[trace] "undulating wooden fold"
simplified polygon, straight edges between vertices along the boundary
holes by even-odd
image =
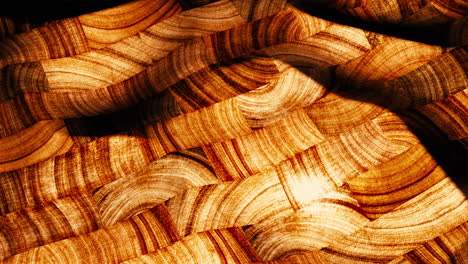
[[[388,81],[404,75],[420,67],[441,55],[443,51],[441,47],[429,45],[411,41],[389,37],[386,37],[382,42],[364,55],[352,60],[345,64],[337,68],[337,76],[340,82],[349,82],[348,85],[355,87],[363,85],[367,82],[376,81]]]
[[[467,15],[468,13],[468,5],[467,3],[463,1],[453,0],[433,0],[431,3],[440,11],[449,17],[454,18],[461,18]]]
[[[231,98],[242,94],[268,84],[277,80],[280,74],[274,61],[269,58],[253,57],[247,58],[239,58],[239,62],[235,62],[225,66],[210,66],[201,70],[178,82],[169,89],[176,99],[181,108],[186,112],[191,112]]]
[[[331,81],[330,78],[330,69],[312,68],[304,68],[300,70],[278,61],[277,63],[281,71],[281,76],[276,82],[272,82],[266,85],[240,95],[235,98],[247,121],[252,128],[261,128],[272,124],[286,117],[293,111],[309,106],[323,96],[327,91],[327,87]]]
[[[141,128],[145,126],[159,121],[163,121],[182,114],[179,104],[186,112],[191,112],[195,110],[230,98],[240,93],[254,89],[261,85],[272,82],[277,78],[279,74],[276,66],[270,58],[251,57],[249,60],[234,62],[225,65],[211,66],[207,67],[191,75],[153,97],[149,99],[142,101],[133,107],[109,114],[92,117],[76,119],[71,119],[66,121],[67,127],[72,135],[76,135],[74,139],[82,141],[84,136],[102,136],[122,132],[126,132],[132,129]],[[220,90],[215,84],[224,87]]]
[[[331,245],[326,248],[327,251],[333,252],[338,255],[342,255],[351,256],[355,258],[383,261],[389,261],[402,255],[416,247],[420,244],[433,239],[442,234],[451,230],[464,223],[468,220],[466,213],[468,205],[464,195],[450,179],[446,178],[412,199],[395,208],[393,211],[386,214],[371,222],[351,235],[337,240]],[[447,194],[451,199],[443,199]]]
[[[231,0],[236,6],[239,10],[240,14],[245,21],[251,21],[263,18],[277,13],[285,9],[287,4],[287,0]]]
[[[49,123],[55,123],[54,125],[46,123],[46,125],[38,126],[33,126],[33,129],[24,130],[20,132],[20,137],[15,135],[16,140],[11,140],[11,136],[6,138],[0,139],[0,143],[7,142],[7,144],[1,145],[0,150],[7,155],[0,155],[0,173],[14,170],[40,162],[55,156],[61,155],[67,152],[73,147],[74,143],[62,121],[58,122],[52,121]],[[37,135],[37,128],[42,128]]]
[[[141,71],[154,60],[160,59],[172,49],[167,49],[167,42],[171,40],[169,35],[166,42],[162,42],[158,36],[153,36],[155,39],[151,42],[151,37],[142,38],[135,36],[119,43],[100,50],[87,53],[79,56],[57,60],[49,60],[41,62],[47,76],[48,84],[46,87],[55,91],[76,91],[102,87],[121,81],[132,76]],[[205,14],[218,14],[217,10],[224,7],[229,7],[228,2],[224,1],[224,4],[218,4],[212,7],[189,11],[180,15],[168,20],[168,22],[185,24],[190,23],[200,25],[200,33],[191,32],[186,38],[188,40],[192,37],[201,34],[206,34],[210,32],[209,29],[217,29],[212,24],[204,23],[201,17],[201,23],[197,23],[192,17],[201,13]],[[22,78],[30,79],[32,74],[23,71],[9,77],[19,81],[25,82]],[[166,26],[159,23],[152,27],[157,31],[163,29],[171,33],[180,36],[184,32],[179,32],[175,29],[165,29]],[[228,18],[221,17],[222,23],[220,23],[226,29],[234,25]],[[31,91],[29,83],[19,83],[13,86],[26,91]],[[153,54],[155,49],[150,47],[154,45],[166,48],[159,54]],[[175,43],[175,47],[179,46],[183,40],[180,40]],[[231,13],[235,15],[235,8],[231,5]],[[37,63],[32,63],[28,68],[36,67]],[[159,41],[162,43],[154,43],[154,41]],[[219,26],[218,30],[224,28]]]
[[[45,74],[41,62],[30,62],[32,63],[14,64],[0,69],[0,82],[1,86],[0,93],[0,102],[7,101],[5,100],[11,99],[21,93],[28,92],[45,92],[49,90],[49,85],[48,80]]]
[[[466,47],[460,47],[452,50],[410,72],[394,80],[389,83],[390,88],[393,92],[395,101],[400,100],[398,108],[406,107],[406,104],[413,107],[423,105],[437,101],[456,93],[468,87],[468,76],[466,72],[468,68],[468,63],[466,59],[468,52]],[[403,97],[406,97],[408,102],[404,102]]]
[[[246,235],[251,242],[253,247],[262,259],[267,260],[282,258],[313,251],[326,247],[342,237],[348,236],[355,232],[365,225],[369,223],[369,220],[357,210],[356,205],[348,201],[339,199],[327,198],[321,198],[316,201],[286,217],[276,219],[251,226],[246,229]]]
[[[336,72],[337,77],[346,77],[339,84],[341,88],[336,91],[346,97],[356,98],[357,100],[368,101],[374,104],[387,108],[400,111],[412,107],[416,107],[437,101],[449,96],[462,90],[467,86],[466,79],[467,77],[465,72],[466,64],[464,57],[466,57],[466,49],[463,47],[458,47],[447,52],[441,55],[437,52],[431,55],[428,61],[419,61],[418,57],[413,57],[414,61],[413,65],[411,61],[404,58],[408,56],[403,55],[402,59],[406,60],[408,64],[403,64],[399,61],[397,67],[404,65],[402,71],[395,71],[395,68],[381,69],[374,68],[366,74],[355,67],[360,64],[366,66],[360,69],[365,69],[370,64],[363,64],[367,56],[363,57],[361,63],[356,60],[339,67]],[[421,44],[416,43],[415,49],[425,47],[416,47]],[[369,53],[370,54],[379,49],[378,47]],[[428,48],[433,49],[429,45]]]
[[[36,28],[31,31],[14,35],[0,42],[0,68],[13,64],[29,62],[71,56],[90,51],[90,48],[85,33],[82,28],[78,18],[63,19],[65,20],[56,21],[41,27]]]
[[[69,197],[39,206],[0,216],[0,261],[13,255],[63,239],[88,233],[96,230],[101,227],[101,222],[98,210],[90,196],[82,195],[83,196]]]
[[[468,257],[468,245],[465,238],[468,236],[468,222],[461,225],[439,236],[406,253],[402,256],[390,262],[391,264],[402,263],[402,264],[418,262],[429,263],[463,263]]]
[[[223,39],[225,35],[248,33],[245,37],[253,37],[255,44],[250,47],[241,47],[234,57],[227,56],[231,59],[239,56],[246,55],[253,51],[267,46],[304,38],[321,29],[325,23],[320,20],[315,21],[312,17],[291,8],[286,11],[237,28],[208,36],[199,41],[195,40],[181,47],[149,68],[137,75],[120,83],[101,89],[86,91],[82,93],[76,92],[52,93],[26,93],[15,98],[1,103],[0,109],[13,115],[20,116],[24,123],[5,124],[6,128],[13,125],[12,130],[18,130],[17,126],[27,127],[40,120],[72,118],[103,114],[130,106],[163,90],[176,83],[180,80],[216,62],[226,61],[225,57],[221,55],[222,50],[233,49],[236,42],[231,43],[227,40],[220,43],[217,39]],[[279,38],[268,40],[268,35],[274,34],[267,25],[272,23],[279,23],[290,28],[286,30],[294,31],[299,28],[302,33],[291,39],[286,32],[281,31],[285,38]],[[251,33],[252,27],[258,28],[260,35]],[[305,23],[310,20],[319,25]],[[293,18],[286,23],[282,20]],[[301,25],[309,26],[303,29]]]
[[[306,108],[307,113],[319,129],[319,131],[325,135],[335,135],[363,124],[389,111],[385,108],[375,104],[357,99],[347,97],[343,95],[331,92],[319,100],[318,100]]]
[[[334,137],[329,138],[323,142],[279,164],[277,168],[280,178],[290,202],[294,209],[300,209],[331,191],[335,191],[349,180],[396,157],[418,142],[396,116],[383,115],[372,121]]]
[[[464,90],[436,102],[419,107],[418,111],[428,118],[446,134],[450,140],[456,140],[463,139],[468,137],[468,107],[467,109],[468,101],[468,90],[464,88]]]
[[[249,133],[251,130],[242,114],[233,100],[225,100],[225,101],[203,109],[148,126],[134,136],[119,135],[100,138],[85,145],[53,158],[2,175],[2,181],[0,187],[2,191],[8,193],[4,199],[5,213],[25,207],[34,205],[39,201],[49,201],[78,192],[91,190],[143,168],[155,160],[173,151],[199,147],[213,142],[223,141]],[[37,182],[36,186],[27,185],[31,181]],[[76,164],[82,164],[76,170]],[[17,181],[19,184],[10,184]]]
[[[441,24],[461,18],[467,14],[467,6],[463,1],[451,0],[436,0],[432,1],[424,0],[391,0],[389,1],[363,1],[363,4],[356,6],[344,6],[344,12],[360,20],[383,24],[401,24],[405,25],[412,24],[423,26],[428,25],[434,25]]]
[[[0,109],[8,115],[14,115],[25,122],[14,122],[9,118],[2,119],[5,130],[9,130],[13,133],[25,128],[40,120],[72,118],[87,116],[101,115],[132,106],[145,100],[151,100],[152,96],[158,95],[172,85],[194,74],[187,82],[193,82],[193,80],[209,73],[214,78],[220,75],[224,82],[228,82],[232,86],[236,85],[231,80],[239,81],[261,75],[262,79],[253,80],[249,83],[244,83],[244,89],[253,89],[264,83],[274,80],[278,76],[276,66],[268,59],[258,59],[256,64],[254,59],[251,64],[246,62],[233,62],[224,66],[215,66],[204,69],[210,63],[200,62],[197,57],[191,58],[187,63],[188,69],[178,76],[167,76],[168,68],[178,65],[175,59],[169,61],[165,59],[141,73],[120,83],[105,88],[80,92],[61,92],[27,93],[19,95],[12,99],[0,103]],[[184,51],[195,49],[203,53],[201,42],[194,42],[194,45],[189,45],[180,52],[172,53],[175,58],[183,55]],[[224,77],[223,73],[227,73],[231,71],[237,71],[237,77]],[[227,95],[217,100],[228,99],[236,94]],[[198,65],[192,65],[196,60]],[[257,65],[254,68],[249,66]]]
[[[468,143],[466,14],[468,6],[463,0],[323,0],[319,1],[283,0],[135,0],[112,8],[54,21],[38,14],[47,23],[35,24],[19,18],[4,17],[4,10],[0,10],[0,263],[110,263],[277,264],[464,263],[468,257],[468,204],[463,176]]]
[[[438,166],[436,162],[421,144],[417,144],[401,154],[392,159],[377,166],[351,179],[346,182],[352,192],[352,195],[359,203],[366,216],[374,219],[386,214],[403,203],[431,187],[447,177],[444,171]]]
[[[171,153],[147,166],[141,170],[102,186],[93,195],[102,217],[103,224],[107,226],[128,218],[140,212],[160,204],[173,197],[181,194],[187,189],[191,187],[217,184],[219,181],[214,174],[208,160],[204,157],[203,153],[196,150],[188,150],[184,151]]]
[[[174,263],[187,264],[210,263],[215,264],[228,263],[237,264],[252,263],[258,261],[259,259],[254,250],[250,247],[249,243],[241,229],[238,227],[214,230],[190,235],[183,240],[165,248],[158,250],[154,253],[149,254],[121,263],[124,264],[133,264]]]
[[[405,15],[409,15],[417,9],[417,7],[412,10],[406,8],[412,4],[411,3],[418,2],[422,2],[419,0],[411,0],[407,1],[397,0],[391,0],[386,2],[380,1],[364,1],[364,3],[358,6],[351,6],[351,8],[345,8],[343,11],[348,14],[361,20],[368,21],[375,23],[397,24],[403,21],[405,17]],[[405,6],[405,2],[409,2],[410,4]]]
[[[103,48],[73,57],[69,57],[56,60],[47,60],[41,62],[49,82],[50,90],[55,91],[78,91],[102,88],[125,80],[141,72],[153,63],[163,58],[178,47],[195,38],[215,32],[226,30],[237,25],[242,22],[236,8],[228,0],[224,0],[219,2],[177,14],[153,25],[142,31],[138,31],[126,38]]]
[[[223,141],[244,135],[252,131],[242,113],[233,99],[229,99],[197,111],[173,118],[163,122],[159,122],[154,125],[150,125],[145,128],[146,135],[150,138],[149,144],[156,156],[162,156],[172,151],[199,147],[211,143]]]
[[[185,11],[146,29],[146,30],[139,32],[137,36],[147,45],[151,47],[149,55],[155,61],[167,55],[168,53],[186,42],[198,37],[211,34],[215,32],[223,31],[242,24],[243,21],[239,15],[239,12],[230,0],[222,0],[186,11]]]
[[[322,30],[328,26],[330,22],[309,15],[292,7],[288,7],[285,11],[239,26],[227,31],[216,33],[208,37],[203,37],[205,43],[216,59],[216,61],[226,61],[249,53],[255,50],[262,49],[271,46],[294,41],[304,39]]]
[[[314,124],[303,110],[298,110],[270,126],[259,129],[247,135],[229,140],[208,145],[204,148],[213,165],[218,176],[222,177],[225,181],[242,179],[259,172],[268,167],[276,164],[321,142],[324,138]]]
[[[295,41],[290,43],[282,44],[266,48],[264,51],[268,55],[297,67],[318,66],[331,66],[343,64],[353,59],[361,56],[368,52],[371,48],[363,30],[356,28],[349,27],[338,24],[332,24],[332,25],[308,38],[299,41]]]
[[[28,129],[18,133],[13,136],[0,138],[0,163],[0,167],[5,166],[4,171],[8,170],[7,167],[9,162],[14,162],[20,160],[31,160],[29,166],[30,165],[39,161],[31,157],[44,157],[39,153],[48,153],[53,154],[62,151],[66,152],[72,146],[69,144],[59,144],[69,138],[67,129],[63,130],[65,126],[64,122],[60,120],[56,120],[54,121],[42,121],[37,123]],[[47,142],[54,142],[53,144],[41,151],[42,148],[49,143]],[[26,161],[22,166],[28,163]],[[62,139],[61,141],[57,139]]]
[[[182,194],[170,199],[167,204],[170,213],[174,220],[177,230],[183,235],[188,235],[197,232],[228,227],[248,225],[266,221],[271,218],[274,218],[294,212],[292,210],[275,171],[268,171],[242,180],[201,187],[195,187],[188,189]]]
[[[172,244],[181,239],[176,230],[171,227],[171,220],[164,206],[159,206],[136,215],[125,221],[98,230],[90,233],[52,243],[39,247],[30,250],[5,259],[3,263],[93,263],[97,262],[102,263],[113,263],[117,264],[122,262],[148,253]]]
[[[82,15],[78,17],[80,23],[86,36],[89,46],[93,49],[101,48],[110,44],[115,43],[125,38],[140,32],[153,24],[168,18],[182,11],[182,8],[177,0],[140,0],[133,1],[123,5],[104,10]]]
[[[2,174],[0,183],[1,193],[1,214],[12,212],[64,197],[89,191],[143,168],[156,159],[145,139],[125,136],[109,138],[103,138],[92,142],[83,147],[78,148],[63,154],[29,166]]]
[[[10,64],[14,64],[73,56],[87,52],[91,50],[101,48],[119,41],[130,36],[138,33],[151,25],[183,11],[177,0],[159,0],[155,1],[143,0],[139,0],[109,9],[72,18],[55,21],[49,24],[35,28],[30,31],[14,35],[5,39],[0,42],[0,68]]]

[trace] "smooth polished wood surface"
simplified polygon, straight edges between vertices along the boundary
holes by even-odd
[[[277,0],[137,0],[110,8],[51,22],[37,24],[7,16],[0,17],[0,263],[178,263],[182,264],[241,263],[257,264],[322,263],[468,263],[468,206],[465,179],[468,174],[468,80],[467,21],[468,3],[455,0],[329,0],[314,2]],[[435,42],[427,42],[426,32],[445,29],[443,37],[434,33]],[[391,33],[396,29],[409,39]],[[336,21],[354,21],[350,26]],[[370,31],[367,25],[384,31]]]

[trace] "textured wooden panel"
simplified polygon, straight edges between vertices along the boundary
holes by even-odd
[[[466,2],[459,0],[329,0],[304,2],[299,0],[137,0],[103,10],[38,25],[0,14],[0,263],[185,263],[202,264],[443,263],[468,263],[468,207],[466,183],[468,155],[468,132]]]

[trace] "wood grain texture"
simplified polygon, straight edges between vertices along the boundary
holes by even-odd
[[[332,66],[342,64],[350,60],[360,56],[370,50],[370,45],[363,30],[344,26],[338,24],[334,24],[306,39],[290,43],[273,46],[265,49],[265,53],[273,57],[281,60],[297,67],[316,66]]]
[[[37,25],[0,16],[0,263],[98,263],[287,264],[464,263],[468,261],[468,206],[465,182],[468,143],[466,5],[462,0],[328,0],[307,2],[279,0],[137,0],[107,9]]]
[[[468,137],[468,128],[466,127],[468,123],[467,116],[468,118],[467,99],[468,101],[467,93],[467,89],[459,92],[434,103],[426,104],[417,110],[427,117],[446,133],[450,140],[454,140],[466,138]]]
[[[189,236],[183,241],[177,242],[170,246],[151,254],[144,255],[140,257],[124,262],[126,264],[136,264],[143,263],[147,264],[154,263],[203,263],[203,262],[216,264],[221,263],[251,263],[259,258],[252,249],[248,247],[248,243],[241,229],[234,227],[235,228],[222,229],[214,231],[210,231],[194,234]]]
[[[4,39],[13,35],[31,31],[33,29],[42,25],[42,23],[35,23],[31,21],[28,20],[27,17],[18,17],[0,16],[0,40],[4,40]]]
[[[232,99],[182,116],[180,116],[145,127],[138,137],[130,137],[123,135],[103,137],[81,147],[75,148],[66,153],[26,167],[6,173],[2,178],[2,189],[4,193],[4,209],[6,213],[26,206],[32,206],[41,201],[49,201],[85,190],[91,190],[104,184],[122,177],[132,172],[143,168],[156,159],[160,158],[170,152],[202,146],[211,142],[222,141],[245,134],[252,131]],[[35,187],[27,186],[27,182],[34,179],[39,184]],[[67,169],[63,170],[58,168],[73,168],[77,164],[82,164],[79,170]],[[16,181],[20,181],[20,185],[9,184]],[[206,122],[210,125],[202,126]]]
[[[465,223],[423,244],[419,247],[390,262],[391,263],[410,263],[418,261],[428,263],[449,262],[456,263],[463,263],[467,258],[467,244],[464,238],[467,234],[467,224]]]
[[[88,195],[81,197],[68,197],[45,205],[8,214],[0,217],[1,227],[0,232],[2,235],[0,241],[2,241],[0,259],[4,259],[8,257],[28,250],[34,248],[77,235],[84,234],[97,230],[101,225],[100,218],[97,209]]]
[[[286,196],[278,179],[273,171],[246,178],[243,180],[202,187],[198,187],[190,188],[182,194],[169,200],[168,205],[168,209],[173,218],[178,231],[183,235],[188,235],[192,233],[232,226],[239,226],[252,224],[265,221],[269,218],[286,214],[292,211]],[[214,198],[219,196],[224,197],[224,199]]]
[[[47,60],[41,62],[51,90],[56,91],[79,91],[102,88],[125,80],[141,72],[147,67],[166,56],[172,51],[192,39],[215,32],[226,30],[242,22],[236,8],[228,1],[222,1],[213,4],[175,14],[162,21],[157,21],[152,25],[143,30],[137,24],[136,32],[119,40],[99,49],[76,56],[55,60]],[[127,28],[123,28],[123,33],[128,34]],[[151,1],[146,1],[147,6]]]
[[[99,11],[72,18],[65,19],[57,21],[35,28],[30,31],[10,36],[0,42],[0,68],[12,64],[68,57],[88,52],[94,49],[99,49],[129,37],[145,29],[155,23],[182,11],[180,4],[175,0],[160,0],[156,1],[138,0],[113,8]]]
[[[283,0],[266,1],[266,0],[255,1],[251,0],[233,0],[233,2],[239,10],[241,16],[247,21],[251,21],[255,20],[275,14],[281,11],[286,8],[287,1]]]
[[[387,2],[381,1],[360,1],[365,3],[362,3],[354,6],[350,5],[335,6],[335,8],[341,9],[348,14],[363,20],[372,21],[380,23],[400,24],[401,23],[414,23],[419,25],[438,24],[458,19],[464,17],[467,13],[467,6],[464,1],[438,0],[410,0],[406,1],[400,0],[392,0]]]
[[[162,203],[175,196],[182,194],[182,192],[191,187],[215,184],[219,182],[202,151],[194,149],[180,152],[174,152],[154,162],[144,169],[122,178],[104,185],[94,192],[94,198],[100,211],[103,222],[106,226],[125,219],[140,212]],[[127,197],[137,197],[137,199],[130,199]]]
[[[54,22],[44,26],[36,28],[28,32],[15,35],[0,42],[0,68],[13,64],[36,61],[47,59],[71,56],[89,51],[90,49],[84,32],[77,18],[72,18]]]
[[[89,43],[91,48],[101,48],[110,44],[115,43],[127,37],[138,33],[151,25],[181,12],[181,7],[176,0],[160,0],[154,1],[140,0],[135,1],[113,8],[79,16],[78,18]]]
[[[20,263],[25,260],[34,263],[48,262],[49,263],[64,263],[68,262],[79,263],[91,263],[95,262],[112,263],[119,263],[169,245],[180,239],[180,236],[173,230],[168,229],[170,222],[164,207],[155,207],[154,209],[146,211],[131,218],[126,221],[86,234],[38,247],[6,259],[3,263]]]
[[[388,261],[406,252],[416,244],[435,238],[438,234],[442,234],[466,222],[466,208],[467,204],[463,194],[456,189],[457,188],[449,179],[445,179],[409,201],[403,204],[384,216],[382,216],[366,225],[360,230],[348,237],[339,241],[340,243],[327,247],[331,250],[345,254],[357,257]],[[408,214],[411,211],[424,209],[415,209],[414,203],[426,204],[425,212],[420,214],[418,219],[409,220],[409,217],[415,217]],[[438,198],[445,192],[449,192],[451,197],[455,198],[453,202]],[[444,228],[438,228],[436,232],[433,226],[437,226],[440,221],[444,221]],[[401,231],[407,229],[411,229],[411,232],[402,233]],[[343,245],[354,245],[351,247],[343,247]],[[433,190],[441,190],[435,194]],[[443,209],[443,217],[440,216]],[[413,222],[408,225],[408,221]],[[373,239],[369,240],[370,235]]]
[[[7,66],[0,70],[1,72],[0,83],[2,84],[2,88],[0,92],[0,102],[3,101],[14,98],[16,96],[24,92],[44,92],[49,91],[49,84],[41,63],[37,62],[33,62],[31,63],[15,64]]]
[[[280,61],[275,61],[282,73],[280,78],[276,82],[272,82],[262,87],[240,95],[235,98],[240,108],[244,114],[250,126],[254,128],[259,128],[264,127],[279,121],[295,110],[299,110],[312,104],[327,92],[326,86],[330,83],[331,74],[329,69],[313,68],[304,68],[300,70],[293,67]]]
[[[396,207],[447,177],[447,176],[421,144],[417,144],[393,159],[363,173],[346,182],[352,192],[352,196],[360,203],[362,209],[369,218],[377,218],[392,210]]]
[[[57,122],[53,121],[49,122],[44,120],[44,123],[38,123],[29,129],[19,132],[12,140],[12,136],[0,139],[1,145],[0,151],[5,154],[0,155],[0,172],[10,171],[40,162],[49,158],[63,154],[70,150],[73,146],[73,142],[69,134],[62,121]]]
[[[244,136],[221,142],[208,145],[205,149],[209,157],[214,165],[218,175],[223,175],[226,180],[233,179],[241,179],[257,173],[313,146],[325,139],[304,111],[297,111],[292,113],[288,116],[270,126],[262,128]]]
[[[154,160],[145,140],[125,137],[96,140],[84,147],[76,148],[66,153],[23,168],[4,173],[1,177],[2,201],[1,214],[12,212],[26,207],[35,206],[41,203],[92,190],[102,185],[140,169]],[[104,149],[115,149],[119,151],[112,155]],[[37,182],[33,187],[29,182],[31,181]],[[123,156],[119,154],[123,152],[130,152]],[[73,170],[79,164],[79,170]]]
[[[246,235],[259,255],[266,260],[284,258],[289,256],[320,249],[326,247],[342,237],[351,235],[370,221],[367,218],[355,210],[355,205],[349,202],[338,199],[328,198],[322,198],[322,199],[286,217],[277,219],[252,226],[246,229]]]

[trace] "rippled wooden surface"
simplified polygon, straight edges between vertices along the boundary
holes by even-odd
[[[40,25],[0,16],[0,212],[0,263],[271,263],[468,263],[468,204],[462,176],[468,175],[466,164],[468,129],[467,5],[464,1],[441,0],[382,1],[378,0],[330,0],[308,5],[367,23],[397,26],[409,32],[418,27],[447,26],[443,47],[314,17],[296,1],[274,0],[151,0],[138,0],[103,10]]]

